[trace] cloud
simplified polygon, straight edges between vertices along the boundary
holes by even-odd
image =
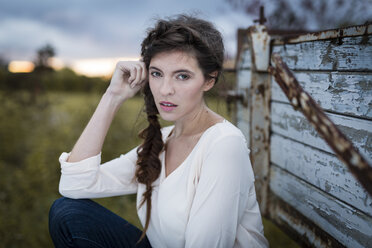
[[[65,30],[61,30],[53,26],[39,22],[25,19],[9,19],[0,23],[0,30],[3,30],[0,34],[0,50],[5,51],[5,56],[15,59],[32,59],[37,49],[47,43],[52,44],[56,49],[59,56],[66,59],[100,57],[115,56],[116,49],[111,46],[116,44],[119,42],[114,42],[110,43],[110,41],[101,42],[93,37],[85,34],[83,32],[80,34],[66,33]],[[128,42],[126,45],[124,38],[120,45],[127,48],[127,51],[121,51],[129,56],[134,56],[137,54],[134,47]]]
[[[35,0],[31,1],[25,0],[14,0],[5,2],[0,10],[0,49],[7,59],[32,59],[37,49],[48,42],[56,48],[57,55],[65,61],[84,58],[115,57],[137,57],[140,50],[140,44],[145,34],[147,27],[153,24],[154,18],[167,16],[182,13],[199,13],[200,17],[205,18],[215,23],[222,30],[228,50],[233,54],[235,50],[236,29],[248,20],[243,14],[236,14],[231,11],[225,0],[191,0],[182,2],[171,0],[143,0],[139,2],[118,0],[97,1],[91,0],[75,0],[53,1]]]

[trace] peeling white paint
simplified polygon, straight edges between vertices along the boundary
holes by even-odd
[[[304,90],[309,93],[314,100],[325,110],[330,110],[337,113],[357,116],[372,119],[372,74],[366,73],[324,72],[295,72],[295,75],[298,81]],[[282,91],[277,83],[272,78],[272,101],[288,102],[288,99]]]
[[[337,40],[330,40],[307,42],[296,44],[288,44],[281,46],[273,46],[273,53],[279,53],[284,61],[291,70],[334,71],[366,71],[371,70],[372,65],[372,40],[369,39],[364,43],[363,37],[347,37],[342,39],[342,44],[337,44]]]
[[[285,138],[279,135],[273,134],[271,138],[270,150],[271,154],[271,163],[275,164],[316,187],[362,211],[372,216],[372,199],[369,195],[348,170],[348,168],[335,156],[326,152],[321,151],[297,142],[293,140]]]
[[[291,105],[275,102],[271,102],[271,128],[273,132],[311,146],[325,151],[334,154],[333,150],[331,149],[307,120],[300,112],[294,110]],[[354,145],[369,163],[372,164],[372,121],[358,119],[347,116],[343,116],[335,114],[329,113],[327,115],[344,134],[349,139],[353,142]]]
[[[360,248],[369,247],[372,237],[372,218],[361,212],[354,210],[349,206],[333,197],[328,195],[314,187],[291,175],[276,166],[272,165],[270,175],[270,188],[274,193],[320,227],[321,228],[347,247]]]

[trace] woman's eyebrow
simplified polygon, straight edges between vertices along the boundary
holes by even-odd
[[[195,75],[195,73],[189,70],[185,69],[181,69],[174,71],[173,74],[180,73],[188,73],[192,75]],[[149,69],[156,70],[162,72],[162,70],[154,66],[150,66]]]
[[[153,69],[156,70],[161,71],[159,68],[152,66],[150,66],[149,69]]]
[[[185,69],[181,69],[177,70],[173,72],[174,74],[177,73],[188,73],[194,75],[195,73],[189,70]]]

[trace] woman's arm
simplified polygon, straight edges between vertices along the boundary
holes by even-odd
[[[146,80],[147,76],[146,68],[143,62],[137,61],[121,61],[118,62],[109,86],[100,101],[94,113],[72,150],[68,159],[67,162],[76,162],[99,154],[102,148],[104,140],[114,117],[121,104],[136,94]]]
[[[61,176],[59,186],[59,191],[61,195],[74,199],[85,198],[98,198],[121,195],[131,194],[137,192],[137,182],[133,178],[135,173],[137,156],[136,147],[124,155],[109,161],[101,165],[101,158],[100,154],[77,162],[65,162],[69,154],[64,152],[60,157],[59,160],[61,164]]]

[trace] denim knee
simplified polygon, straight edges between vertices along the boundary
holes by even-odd
[[[49,220],[53,219],[57,216],[60,209],[65,203],[63,202],[65,202],[67,198],[63,197],[60,198],[54,201],[52,205],[49,210]]]
[[[62,197],[54,201],[49,211],[49,221],[54,220],[59,217],[61,216],[59,215],[63,212],[62,209],[66,207],[72,199],[66,198],[67,197]]]
[[[56,248],[63,247],[134,247],[141,234],[140,230],[119,216],[115,214],[93,201],[88,199],[72,199],[63,197],[56,200],[51,206],[49,214],[49,231]],[[147,238],[140,243],[145,247],[151,247]]]
[[[79,212],[83,211],[83,202],[86,201],[90,201],[88,200],[80,200],[72,199],[64,197],[62,197],[56,200],[55,200],[51,207],[49,211],[49,228],[52,229],[59,226],[59,225],[64,223],[65,221],[66,220],[71,218]]]
[[[73,199],[62,197],[54,201],[49,211],[49,232],[53,241],[57,248],[56,244],[61,244],[63,245],[58,247],[70,247],[73,241],[72,238],[72,234],[70,229],[72,221],[76,219],[80,218],[81,214],[86,211],[86,206],[92,204],[91,200],[85,199]]]
[[[62,197],[56,200],[55,200],[51,207],[49,211],[49,221],[55,221],[59,220],[64,217],[62,216],[72,215],[77,212],[81,211],[85,211],[82,209],[92,200],[84,199],[73,199],[65,197]]]

